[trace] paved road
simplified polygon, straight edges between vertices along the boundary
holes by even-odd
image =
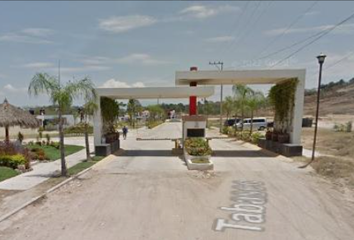
[[[122,142],[122,146],[126,151],[120,156],[112,156],[98,164],[96,168],[80,180],[76,181],[54,193],[46,200],[21,212],[9,221],[0,224],[0,239],[62,240],[77,239],[92,240],[96,239],[115,240],[197,240],[238,239],[285,240],[302,239],[314,240],[353,239],[354,229],[353,203],[331,186],[307,171],[301,170],[284,158],[269,156],[255,148],[249,147],[230,140],[213,140],[215,171],[211,173],[188,171],[182,160],[169,152],[174,143],[167,141],[135,141],[136,132],[132,131],[127,140]],[[140,130],[139,134],[151,132],[151,135],[167,134],[168,130],[179,128],[175,123],[169,123],[152,130]]]

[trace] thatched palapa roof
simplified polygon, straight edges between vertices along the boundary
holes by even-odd
[[[39,127],[39,120],[28,112],[23,110],[8,103],[7,99],[5,99],[3,104],[0,104],[0,127],[4,127],[6,128],[14,126],[19,126],[25,128],[35,128]]]

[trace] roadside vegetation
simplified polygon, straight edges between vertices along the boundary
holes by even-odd
[[[71,176],[76,174],[92,166],[104,158],[99,156],[95,156],[91,158],[89,159],[91,160],[86,160],[86,159],[70,168],[68,170],[69,175],[71,175]]]
[[[52,144],[48,145],[46,145],[28,144],[27,147],[29,149],[33,159],[44,160],[51,160],[49,161],[58,160],[60,157],[60,147],[58,143],[53,142]],[[77,152],[85,148],[83,146],[73,145],[64,145],[64,152],[65,156],[67,156]]]
[[[0,182],[2,181],[18,175],[19,173],[15,170],[13,168],[0,166]]]
[[[59,131],[59,137],[61,165],[61,176],[67,176],[67,170],[65,158],[63,119],[62,116],[64,111],[71,108],[74,100],[75,99],[83,97],[86,102],[88,98],[91,99],[94,94],[94,86],[90,79],[86,78],[82,79],[78,81],[69,81],[64,86],[58,77],[51,76],[46,73],[36,73],[30,83],[28,90],[29,94],[37,96],[41,94],[49,95],[53,105],[58,105],[57,111],[58,115]]]

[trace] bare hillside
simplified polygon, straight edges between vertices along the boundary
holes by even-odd
[[[323,116],[331,114],[354,115],[354,82],[345,84],[331,87],[329,87],[322,89],[321,97],[320,110],[320,115]],[[305,98],[304,115],[314,115],[315,111],[316,103],[316,97],[317,97],[316,93],[306,93]]]

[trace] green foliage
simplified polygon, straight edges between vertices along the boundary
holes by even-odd
[[[159,105],[150,105],[146,108],[149,112],[149,120],[154,121],[157,119],[164,119],[166,116],[165,110]]]
[[[68,169],[69,176],[70,175],[74,175],[92,166],[104,158],[99,156],[95,156],[90,159],[92,160],[87,161],[83,161],[79,163]]]
[[[29,150],[36,149],[42,149],[40,150],[34,150],[37,151],[44,151],[44,159],[42,160],[56,160],[60,158],[60,147],[59,143],[51,143],[51,145],[47,146],[48,145],[43,146],[37,145],[27,146]],[[65,144],[64,149],[65,156],[75,153],[83,149],[85,147],[74,145],[66,145]]]
[[[252,143],[257,144],[258,144],[259,139],[264,138],[264,134],[263,134],[260,132],[254,132],[253,134],[252,132],[250,139]]]
[[[135,118],[136,114],[142,110],[142,107],[139,101],[135,99],[129,99],[127,106],[127,112],[129,116],[131,126],[135,127]]]
[[[336,132],[351,132],[352,130],[352,121],[350,121],[344,124],[338,124],[336,123],[333,128]]]
[[[67,128],[64,130],[65,135],[66,134],[84,134],[85,132],[85,124],[87,123],[79,123],[75,125]],[[93,133],[93,128],[92,126],[88,126],[88,133]]]
[[[119,114],[119,104],[114,100],[110,98],[106,97],[101,97],[100,101],[101,109],[101,114],[102,116],[104,129],[104,133],[116,132],[115,131],[114,124]]]
[[[163,121],[159,120],[155,121],[148,121],[146,124],[146,126],[150,129],[151,129],[158,126],[159,125],[163,123]]]
[[[20,154],[16,154],[14,155],[0,155],[0,166],[9,167],[15,169],[20,165],[25,165],[26,161],[26,159],[24,155]]]
[[[298,83],[298,79],[291,79],[276,85],[271,88],[268,96],[270,104],[274,107],[275,113],[275,126],[277,131],[285,133],[291,123],[291,115],[293,110],[295,98],[296,88]]]
[[[19,173],[14,170],[14,169],[7,167],[0,167],[0,182],[4,180],[8,179],[15,176],[19,174]]]
[[[230,96],[227,96],[223,102],[223,113],[226,114],[227,119],[234,113],[236,112],[236,104],[234,98]]]
[[[187,138],[184,142],[184,146],[188,154],[194,156],[205,156],[210,155],[212,154],[212,150],[209,145],[207,141],[203,138]]]
[[[20,132],[18,134],[18,139],[20,143],[22,143],[24,139],[24,135]]]

